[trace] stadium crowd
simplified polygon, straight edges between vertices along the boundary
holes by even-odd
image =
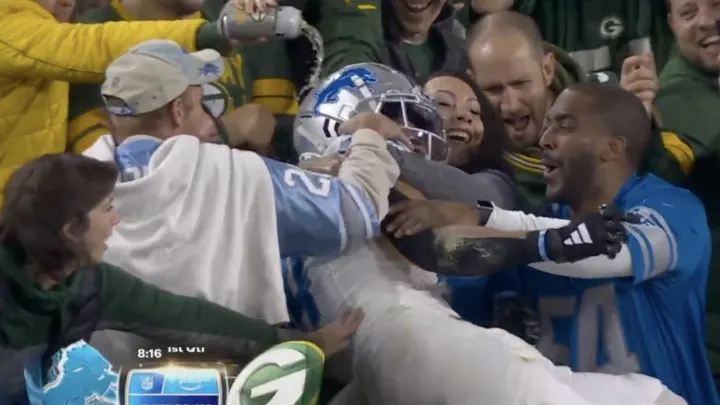
[[[0,404],[118,404],[121,367],[158,359],[154,348],[162,348],[163,360],[200,361],[223,359],[241,365],[279,342],[302,340],[316,344],[328,358],[319,403],[391,405],[585,405],[720,405],[720,188],[711,181],[720,167],[720,3],[714,0],[209,0],[0,0],[0,381]],[[172,356],[167,347],[201,347],[203,354]],[[320,33],[320,48],[307,32]]]

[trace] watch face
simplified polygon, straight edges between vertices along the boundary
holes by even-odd
[[[239,366],[216,363],[178,363],[156,362],[138,364],[123,368],[120,372],[120,405],[156,405],[173,404],[196,405],[224,405],[226,400],[226,394],[228,387],[228,377],[235,377],[239,371]]]

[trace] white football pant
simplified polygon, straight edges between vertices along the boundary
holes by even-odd
[[[332,404],[411,405],[591,405],[553,373],[554,367],[547,369],[547,360],[534,348],[518,338],[498,329],[484,329],[461,320],[440,296],[436,276],[411,265],[383,240],[358,247],[336,259],[323,263],[316,259],[307,263],[311,291],[325,323],[330,322],[350,307],[362,307],[366,315],[347,356],[333,359],[327,365],[327,371],[345,382],[354,377],[351,386],[333,400]]]

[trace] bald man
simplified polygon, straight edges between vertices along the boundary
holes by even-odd
[[[544,168],[539,157],[538,141],[541,135],[546,111],[560,92],[569,84],[585,80],[586,76],[581,67],[560,49],[543,42],[540,32],[531,18],[515,12],[499,12],[487,16],[470,30],[468,37],[469,56],[474,77],[494,105],[500,109],[510,139],[511,151],[507,157],[513,167],[518,184],[521,209],[531,210],[543,203],[545,194]]]
[[[545,182],[543,178],[544,167],[539,158],[538,141],[542,133],[546,111],[560,92],[573,83],[590,81],[602,82],[609,77],[604,73],[586,74],[580,66],[564,51],[544,41],[536,24],[530,17],[516,12],[502,11],[486,16],[468,32],[468,50],[472,71],[478,84],[486,93],[491,102],[501,111],[510,140],[511,150],[507,157],[513,168],[519,191],[519,205],[522,210],[535,211],[545,200]],[[669,131],[662,131],[656,124],[653,138],[641,164],[641,171],[650,171],[666,180],[673,182],[682,177],[681,167],[675,157],[674,147],[677,136]],[[646,78],[630,74],[635,70],[628,65],[628,72],[623,72],[622,86],[642,98],[644,93],[636,91],[636,85]],[[616,75],[614,84],[619,85]]]

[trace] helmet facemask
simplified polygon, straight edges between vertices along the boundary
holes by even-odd
[[[413,152],[423,154],[427,159],[437,161],[446,161],[448,153],[448,148],[444,132],[442,119],[434,103],[420,92],[414,93],[406,93],[391,90],[378,95],[366,98],[360,102],[354,112],[355,114],[367,112],[380,113],[390,118],[399,124],[405,134],[413,144]]]

